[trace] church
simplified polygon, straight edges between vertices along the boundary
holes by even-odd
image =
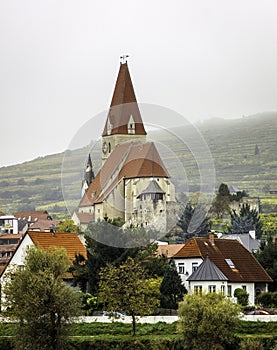
[[[175,197],[175,187],[154,143],[147,141],[147,136],[135,94],[127,62],[121,62],[111,103],[102,135],[102,166],[98,173],[94,175],[90,154],[89,156],[82,186],[82,197],[75,218],[75,222],[80,224],[82,216],[87,221],[111,220],[120,218],[124,223],[124,227],[141,227],[162,232],[166,232],[175,224],[174,220],[177,214],[177,205]]]

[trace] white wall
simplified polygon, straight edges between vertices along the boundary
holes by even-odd
[[[183,258],[174,259],[176,265],[177,271],[179,274],[183,283],[187,290],[189,289],[189,284],[187,280],[187,278],[191,275],[193,271],[192,270],[193,264],[197,264],[198,268],[203,261],[201,258],[197,257],[195,258],[187,258],[181,259]],[[184,264],[184,273],[179,273],[179,268],[180,264]]]

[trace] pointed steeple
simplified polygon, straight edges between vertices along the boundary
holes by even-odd
[[[126,63],[121,63],[109,111],[104,129],[102,136],[116,135],[120,134],[121,135],[146,135],[146,134],[137,102],[128,66],[126,61]]]
[[[90,184],[94,178],[94,174],[92,164],[91,158],[89,153],[87,164],[85,171],[85,180],[87,183],[89,187]]]

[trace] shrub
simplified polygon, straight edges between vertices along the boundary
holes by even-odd
[[[257,303],[261,305],[263,307],[274,307],[273,294],[275,293],[269,292],[265,292],[267,293],[263,293],[257,296]],[[277,299],[275,295],[275,301]]]
[[[185,296],[184,301],[180,303],[178,311],[179,319],[178,329],[183,337],[185,345],[191,350],[195,350],[204,349],[208,350],[217,349],[223,349],[223,344],[232,342],[234,338],[234,329],[237,325],[239,321],[238,317],[240,309],[239,305],[233,303],[227,298],[220,294],[212,293],[201,295],[194,294]]]
[[[237,299],[238,304],[242,306],[247,306],[248,304],[248,299],[249,295],[244,289],[238,288],[236,290],[235,288],[234,295]]]
[[[263,350],[264,348],[261,340],[256,338],[245,338],[240,341],[240,350]]]

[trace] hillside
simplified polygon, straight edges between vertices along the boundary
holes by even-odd
[[[277,113],[272,112],[232,120],[216,119],[203,122],[198,127],[210,149],[214,161],[216,173],[216,185],[223,183],[232,184],[254,196],[262,196],[270,189],[277,189]],[[89,147],[38,158],[32,161],[12,166],[0,168],[0,210],[7,213],[34,208],[47,208],[52,212],[63,215],[66,211],[63,199],[65,194],[68,203],[73,207],[78,203],[81,187],[81,181]],[[167,135],[156,134],[154,138],[166,145],[177,154],[185,169],[189,191],[193,192],[199,189],[199,180],[197,162],[189,150],[180,145],[176,139],[169,139]],[[176,182],[177,190],[181,187],[183,176],[173,162],[172,153],[164,151],[163,155],[167,166]],[[99,159],[100,146],[99,142],[93,149],[92,159]],[[184,127],[183,138],[189,137],[189,129]],[[63,172],[63,185],[61,185],[61,168]],[[95,161],[95,169],[99,167],[100,163]],[[63,164],[64,155],[66,156]]]

